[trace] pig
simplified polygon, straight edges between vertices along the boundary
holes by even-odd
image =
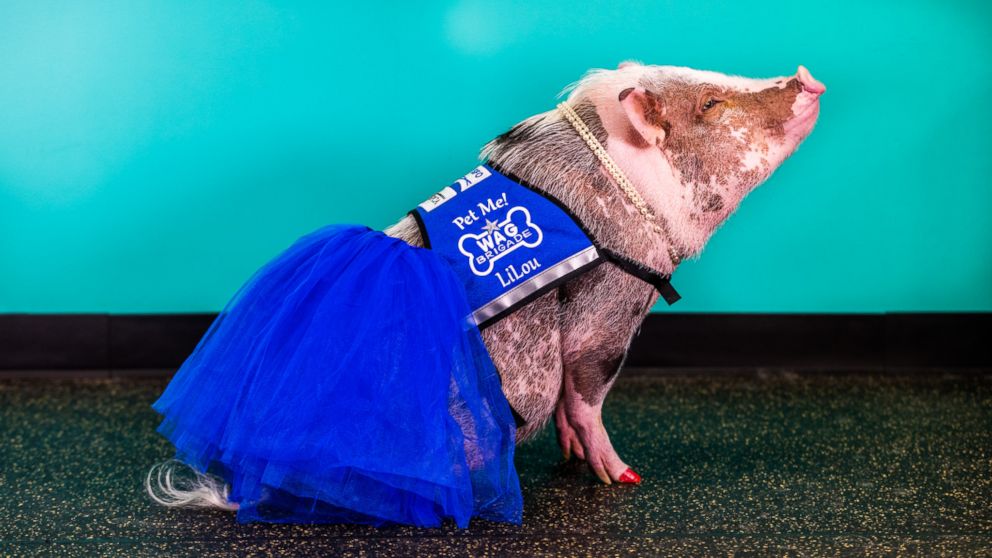
[[[589,230],[602,247],[668,275],[685,259],[698,256],[707,240],[755,187],[764,182],[810,133],[819,115],[819,98],[826,88],[801,65],[795,75],[758,80],[681,67],[622,62],[615,70],[592,70],[567,89],[567,101],[620,167],[648,208],[636,207],[632,196],[624,193],[559,109],[529,117],[483,146],[481,157],[562,202]],[[602,421],[603,402],[619,373],[632,340],[659,295],[654,286],[607,262],[554,288],[481,331],[484,343],[500,375],[505,398],[525,422],[517,430],[517,444],[531,439],[553,420],[564,457],[585,460],[603,483],[637,483],[641,477],[615,451]],[[229,487],[218,478],[196,472],[196,482],[188,489],[173,482],[174,460],[149,472],[144,488],[159,503],[170,506],[198,506],[237,510],[239,505],[227,500]],[[383,231],[413,246],[425,246],[414,217],[408,215]],[[466,438],[466,453],[471,466],[473,448]]]
[[[653,226],[621,191],[588,146],[557,109],[529,117],[486,144],[479,155],[561,201],[588,227],[602,246],[669,275],[683,259],[697,257],[712,234],[730,216],[745,197],[791,155],[811,131],[819,115],[819,98],[826,88],[801,65],[793,76],[755,79],[675,66],[646,65],[627,61],[612,70],[592,70],[564,91],[570,104],[623,171],[654,214],[657,226]],[[513,409],[527,422],[517,430],[517,443],[528,440],[554,420],[563,456],[585,460],[603,483],[637,483],[641,478],[615,451],[602,421],[603,400],[617,378],[634,335],[659,296],[654,287],[608,262],[546,293],[483,331],[483,339],[502,380],[503,391]],[[424,244],[414,219],[408,215],[383,231],[416,247]]]

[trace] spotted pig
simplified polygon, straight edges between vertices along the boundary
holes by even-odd
[[[620,190],[580,136],[556,109],[527,118],[487,144],[480,155],[565,203],[605,247],[668,274],[684,259],[697,256],[716,229],[734,212],[744,197],[791,155],[811,131],[819,115],[819,98],[826,88],[802,65],[794,75],[761,80],[687,68],[626,62],[611,70],[593,70],[567,89],[568,101],[626,174],[657,217],[662,227],[651,227]],[[484,340],[502,379],[504,392],[511,406],[527,421],[518,431],[518,441],[528,440],[554,418],[563,454],[585,460],[603,482],[638,482],[641,478],[616,452],[600,419],[604,398],[616,379],[632,339],[658,295],[652,286],[607,263],[549,292],[483,331]],[[416,225],[409,215],[384,231],[415,246],[424,245]]]

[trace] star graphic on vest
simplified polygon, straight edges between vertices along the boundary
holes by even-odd
[[[487,219],[486,224],[483,229],[486,233],[491,234],[499,228],[497,222]]]

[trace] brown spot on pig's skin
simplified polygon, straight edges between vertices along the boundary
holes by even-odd
[[[720,211],[723,207],[723,200],[721,196],[712,192],[707,192],[702,207],[703,211],[706,212]]]
[[[754,92],[740,92],[706,85],[684,83],[671,86],[659,94],[663,103],[668,103],[667,117],[672,129],[663,148],[674,167],[681,173],[683,184],[694,184],[699,190],[695,195],[701,209],[708,212],[717,212],[726,204],[714,201],[720,195],[710,190],[714,187],[731,188],[738,184],[745,188],[760,182],[761,170],[753,168],[745,169],[744,156],[749,151],[768,153],[768,140],[781,138],[784,134],[783,124],[793,116],[792,107],[802,87],[797,79],[791,79],[782,87],[772,87]],[[694,106],[689,105],[709,91],[713,91],[723,101],[707,112],[701,112]],[[734,136],[735,129],[744,136]]]

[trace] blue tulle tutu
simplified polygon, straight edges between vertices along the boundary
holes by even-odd
[[[520,524],[523,503],[513,459],[516,427],[498,375],[476,327],[471,324],[463,286],[446,263],[429,249],[415,247],[364,226],[329,225],[300,238],[288,249],[257,271],[227,304],[152,407],[165,417],[157,430],[176,446],[176,458],[201,471],[220,475],[231,485],[231,501],[239,503],[237,521],[439,525],[448,517],[464,528],[472,517]]]

